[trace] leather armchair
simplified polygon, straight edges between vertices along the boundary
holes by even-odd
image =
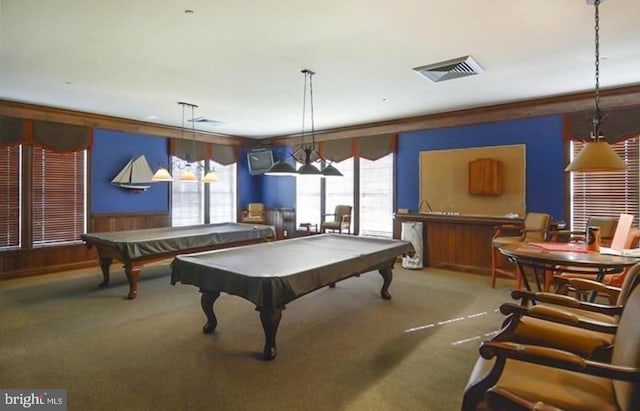
[[[531,212],[526,215],[522,225],[515,225],[512,224],[497,226],[494,233],[491,246],[491,287],[495,287],[496,278],[498,273],[506,274],[516,278],[516,288],[521,288],[522,274],[518,272],[517,267],[515,273],[513,272],[502,270],[497,267],[497,263],[499,256],[499,252],[498,248],[505,245],[520,242],[537,242],[546,241],[548,237],[551,215],[544,213],[537,213]]]
[[[351,216],[352,210],[352,206],[342,205],[336,205],[334,214],[325,214],[324,217],[333,216],[333,220],[329,221],[325,221],[321,223],[320,228],[322,233],[324,233],[328,230],[337,231],[341,234],[344,229],[348,233],[350,232]]]
[[[473,369],[463,397],[462,410],[512,410],[533,409],[597,411],[611,410],[616,411],[628,411],[640,409],[640,320],[640,287],[635,287],[620,318],[610,363],[591,360],[574,353],[554,348],[503,341],[484,342],[479,349],[480,355]],[[527,403],[539,406],[526,408]]]

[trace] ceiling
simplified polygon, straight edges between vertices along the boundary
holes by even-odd
[[[493,1],[463,0],[325,0],[314,2],[274,0],[245,1],[213,0],[0,0],[0,99],[37,104],[181,127],[183,101],[198,105],[194,116],[219,121],[215,124],[197,124],[199,130],[227,135],[261,138],[287,135],[301,132],[304,76],[299,72],[306,68],[318,73],[313,77],[315,130],[321,130],[591,90],[594,86],[594,7],[581,0]],[[640,83],[640,0],[609,0],[600,5],[600,86],[606,88]],[[433,84],[411,69],[471,54],[485,71],[476,75]]]

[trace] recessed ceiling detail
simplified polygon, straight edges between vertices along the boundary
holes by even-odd
[[[465,56],[437,63],[413,68],[414,71],[433,82],[439,82],[478,74],[484,72],[484,69],[470,56]]]

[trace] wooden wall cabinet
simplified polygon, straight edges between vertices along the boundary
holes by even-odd
[[[483,158],[469,162],[468,167],[468,192],[472,195],[486,195],[497,196],[502,194],[502,169],[501,162],[494,159]]]

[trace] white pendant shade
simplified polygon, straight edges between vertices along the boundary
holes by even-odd
[[[215,172],[211,171],[205,175],[203,179],[203,183],[214,183],[219,181],[219,179]]]
[[[172,176],[171,176],[166,168],[160,167],[152,177],[152,181],[156,182],[165,181],[172,181]]]
[[[179,180],[183,182],[197,182],[197,178],[193,172],[190,168],[186,168],[180,175]]]
[[[565,169],[565,171],[572,172],[605,172],[622,171],[626,169],[624,161],[618,156],[607,142],[603,140],[586,143],[580,152],[572,162]]]

